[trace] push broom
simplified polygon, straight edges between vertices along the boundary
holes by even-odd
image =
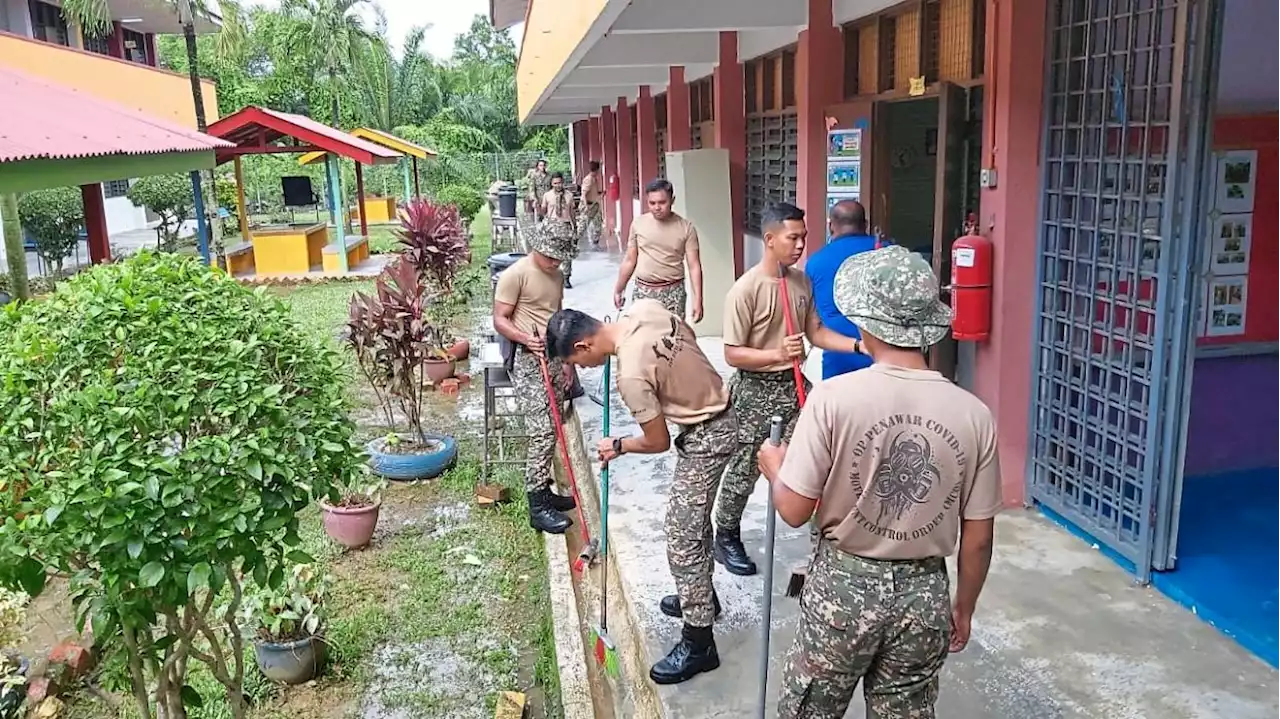
[[[766,555],[763,578],[764,582],[762,605],[761,653],[759,662],[758,703],[758,719],[765,719],[768,681],[772,608],[774,556],[776,529],[776,516],[772,496],[772,486],[768,486],[766,495],[767,501],[766,530]],[[782,418],[776,415],[771,418],[769,442],[776,447],[781,443],[783,424]]]
[[[596,660],[604,669],[608,676],[616,678],[619,673],[619,668],[616,645],[608,635],[607,613],[608,609],[608,578],[607,527],[609,496],[609,463],[604,462],[601,469],[601,526],[599,536],[599,551],[601,569],[600,624],[591,628],[590,633]],[[610,436],[610,375],[611,359],[606,357],[603,374],[602,391],[603,409],[602,430],[604,438]]]
[[[573,565],[573,570],[581,574],[594,559],[596,546],[591,538],[582,507],[575,474],[568,450],[557,398],[545,356],[539,353],[538,358],[558,443],[574,500],[583,547]],[[534,334],[535,338],[539,336],[535,327]]]
[[[794,335],[796,331],[790,298],[786,267],[779,262],[778,272],[786,332],[788,336]],[[788,598],[799,596],[803,588],[807,573],[807,564],[792,569],[785,594]],[[798,401],[798,406],[802,411],[807,399],[807,395],[804,385],[804,379],[799,358],[792,358],[791,362]]]

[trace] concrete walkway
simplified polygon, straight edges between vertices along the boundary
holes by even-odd
[[[1148,588],[1134,586],[1128,574],[1087,545],[1029,510],[1011,509],[998,519],[995,558],[967,650],[949,660],[943,674],[939,716],[945,719],[1067,719],[1261,719],[1277,717],[1277,673],[1188,612]],[[675,590],[667,568],[662,523],[675,458],[671,452],[658,456],[624,456],[611,465],[610,542],[638,638],[651,663],[661,658],[677,640],[681,624],[658,611],[659,598]],[[715,584],[725,610],[715,629],[722,667],[682,685],[654,689],[667,719],[704,719],[753,716],[756,692],[762,577],[733,577],[716,565]],[[797,601],[783,597],[789,567],[806,559],[807,535],[779,523],[770,676],[770,702],[776,695],[782,661],[793,640],[799,607]],[[575,263],[574,288],[566,292],[565,305],[597,315],[616,315],[610,303],[619,255],[586,251]],[[760,482],[743,522],[744,543],[758,562],[763,558],[764,482]],[[585,397],[576,402],[589,449],[601,435],[601,408]],[[638,428],[614,393],[612,434],[638,433]],[[719,338],[701,338],[700,344],[725,376],[729,375]],[[599,384],[600,370],[581,370],[582,383],[591,391]],[[865,716],[858,697],[847,717]],[[808,373],[812,380],[821,376],[814,367]]]

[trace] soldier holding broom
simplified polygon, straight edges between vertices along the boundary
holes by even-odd
[[[650,678],[657,684],[675,684],[720,666],[712,628],[715,607],[712,587],[711,510],[721,476],[737,443],[738,425],[720,376],[699,347],[691,327],[655,299],[640,299],[613,323],[604,323],[571,308],[557,311],[546,328],[547,356],[582,366],[601,366],[611,354],[618,357],[617,389],[643,432],[639,436],[603,438],[596,449],[601,462],[608,462],[623,454],[655,454],[665,452],[671,444],[667,421],[681,427],[675,443],[677,459],[664,525],[668,561],[679,595],[662,599],[662,603],[683,610],[682,637],[673,649],[650,669]]]
[[[803,209],[787,203],[778,203],[766,208],[762,220],[764,254],[760,262],[737,279],[726,299],[724,322],[724,349],[726,362],[737,370],[729,382],[730,400],[739,419],[737,447],[720,487],[715,519],[714,559],[735,575],[753,576],[758,569],[741,542],[740,523],[759,474],[756,464],[756,450],[768,435],[769,419],[775,415],[783,417],[789,438],[800,409],[798,377],[806,394],[811,385],[793,370],[793,361],[804,357],[806,336],[816,347],[843,352],[861,352],[860,342],[823,327],[815,308],[811,285],[805,273],[795,268],[804,251],[807,235]],[[789,331],[783,301],[789,302],[793,328]]]

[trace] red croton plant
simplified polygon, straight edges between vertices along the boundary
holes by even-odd
[[[404,247],[400,255],[412,265],[434,293],[447,293],[452,289],[453,279],[469,262],[469,246],[458,211],[453,204],[442,204],[426,199],[416,199],[408,202],[400,212],[400,228],[395,232],[399,241]]]

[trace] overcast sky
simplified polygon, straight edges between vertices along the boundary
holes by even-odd
[[[468,29],[475,15],[488,15],[489,0],[372,0],[383,7],[387,20],[389,37],[398,51],[404,37],[414,26],[428,25],[424,40],[425,50],[438,59],[443,59],[451,56],[455,37]],[[279,0],[256,0],[254,4],[273,7],[279,5]],[[519,26],[509,30],[518,47],[520,39]],[[372,26],[374,14],[369,10],[366,14]]]

